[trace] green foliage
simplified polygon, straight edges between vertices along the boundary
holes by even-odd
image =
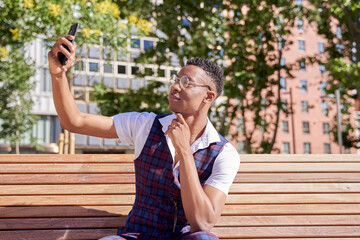
[[[360,80],[359,82],[360,69],[360,5],[358,1],[349,1],[345,0],[333,1],[326,1],[314,0],[310,2],[315,5],[317,11],[312,12],[312,20],[318,23],[318,33],[325,37],[326,43],[326,57],[321,56],[317,56],[318,62],[324,64],[330,76],[326,90],[326,94],[333,94],[338,88],[341,93],[341,104],[347,108],[353,105],[353,99],[356,98],[360,102]],[[343,124],[349,126],[343,129],[344,143],[349,143],[353,147],[358,147],[357,143],[360,139],[355,139],[354,128],[350,120],[349,113],[344,113]],[[334,140],[337,141],[336,123],[332,131],[334,134]],[[354,90],[357,91],[358,95],[354,95]],[[335,99],[331,100],[335,103]]]
[[[34,74],[34,70],[24,57],[21,51],[13,49],[8,58],[4,60],[0,60],[0,83],[1,87],[0,96],[0,118],[2,121],[0,134],[0,138],[8,139],[12,145],[20,141],[24,138],[24,134],[28,133],[32,129],[32,125],[37,122],[37,116],[31,113],[31,108],[33,103],[31,93],[34,87],[34,83],[29,81],[29,78]]]
[[[93,96],[99,107],[101,115],[112,116],[124,112],[138,111],[147,112],[153,112],[157,114],[170,113],[168,106],[168,100],[167,98],[168,94],[163,92],[159,92],[158,89],[164,84],[158,81],[150,81],[147,85],[137,90],[129,89],[125,92],[121,93],[119,92],[115,92],[113,89],[107,90],[103,84],[95,84],[94,87],[95,91]]]

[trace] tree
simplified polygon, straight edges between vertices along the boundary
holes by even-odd
[[[194,56],[213,59],[223,66],[228,80],[225,85],[224,98],[220,98],[218,102],[223,102],[215,106],[216,114],[210,117],[223,135],[228,135],[230,128],[239,125],[241,137],[246,139],[245,151],[249,153],[257,152],[268,153],[272,151],[276,138],[280,111],[287,111],[280,97],[280,77],[290,77],[291,65],[282,65],[281,60],[282,55],[292,43],[287,36],[291,33],[290,29],[294,27],[296,18],[302,18],[302,12],[297,9],[290,0],[280,1],[241,1],[231,0],[226,2],[214,0],[200,2],[196,1],[162,1],[152,6],[147,14],[153,18],[158,34],[153,36],[159,39],[156,48],[149,50],[139,57],[139,62],[149,62],[159,64],[171,64],[174,55],[182,67],[187,59]],[[259,142],[253,135],[261,133],[262,138]],[[237,139],[239,132],[234,131],[232,137]],[[243,121],[236,121],[239,117]]]
[[[83,49],[82,46],[88,44],[101,44],[103,47],[102,51],[109,55],[117,49],[118,44],[124,44],[127,40],[127,31],[131,28],[131,24],[127,24],[128,21],[124,21],[128,16],[120,11],[119,6],[110,0],[97,1],[77,0],[72,1],[68,0],[63,0],[52,2],[41,0],[34,1],[32,0],[4,0],[0,2],[0,45],[1,65],[2,70],[0,81],[2,84],[2,91],[1,95],[4,100],[2,106],[0,115],[3,121],[2,128],[1,137],[7,137],[12,141],[19,141],[24,131],[30,131],[32,127],[36,122],[34,116],[29,114],[33,103],[30,97],[30,91],[34,83],[30,79],[34,73],[32,68],[33,64],[21,56],[18,50],[24,48],[26,44],[36,38],[41,37],[46,43],[54,43],[62,35],[67,34],[72,23],[77,22],[80,24],[80,32],[76,38],[76,42],[79,50]],[[71,82],[71,71],[67,71]],[[146,22],[142,22],[142,27],[145,28]],[[79,59],[81,54],[77,54]]]
[[[345,148],[358,147],[357,144],[360,140],[355,137],[355,126],[347,110],[353,103],[354,98],[360,101],[360,83],[359,79],[360,73],[360,1],[335,0],[327,1],[314,0],[310,2],[315,6],[316,11],[314,11],[312,20],[317,22],[318,26],[318,33],[324,37],[326,41],[325,56],[317,56],[317,60],[326,67],[329,77],[327,82],[326,93],[329,95],[335,94],[335,90],[339,89],[341,93],[341,99],[343,119],[343,130],[342,128]],[[336,123],[331,131],[334,135],[334,141],[337,141],[337,127]]]
[[[2,119],[1,125],[0,138],[8,139],[11,145],[16,145],[16,154],[20,153],[19,148],[20,140],[24,138],[24,134],[28,133],[32,129],[32,125],[36,122],[37,118],[34,114],[31,114],[31,109],[33,102],[31,98],[31,91],[34,86],[34,82],[29,81],[29,78],[34,74],[34,70],[28,63],[19,49],[15,50],[14,49],[6,56],[3,50],[2,58],[0,55],[0,83],[1,87],[0,96],[0,119]],[[32,137],[31,141],[34,145],[35,141]]]

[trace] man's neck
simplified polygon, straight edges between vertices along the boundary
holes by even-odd
[[[193,144],[203,133],[206,127],[207,123],[207,115],[203,115],[205,116],[192,116],[186,117],[184,118],[189,127],[190,131],[190,144]]]

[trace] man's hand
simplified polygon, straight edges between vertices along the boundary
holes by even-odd
[[[176,151],[181,151],[181,149],[191,148],[190,147],[190,130],[188,125],[183,117],[180,113],[176,113],[177,119],[172,120],[172,121],[171,125],[169,125],[167,130],[164,134],[169,136],[174,146]]]
[[[57,75],[66,71],[72,65],[74,58],[75,60],[76,45],[71,43],[69,40],[73,40],[75,36],[69,35],[64,35],[57,41],[49,52],[48,54],[50,73],[52,75]],[[68,61],[66,65],[62,65],[59,60],[58,57],[60,52],[64,54],[68,59]],[[65,47],[61,45],[64,44],[69,48],[70,52],[65,48]]]

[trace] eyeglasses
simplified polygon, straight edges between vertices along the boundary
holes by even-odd
[[[188,77],[186,76],[185,75],[179,78],[178,79],[177,75],[172,75],[170,79],[170,87],[179,82],[180,86],[184,89],[188,87],[190,85],[202,87],[207,87],[211,92],[211,89],[209,85],[203,84],[198,84],[191,81],[190,81]]]

